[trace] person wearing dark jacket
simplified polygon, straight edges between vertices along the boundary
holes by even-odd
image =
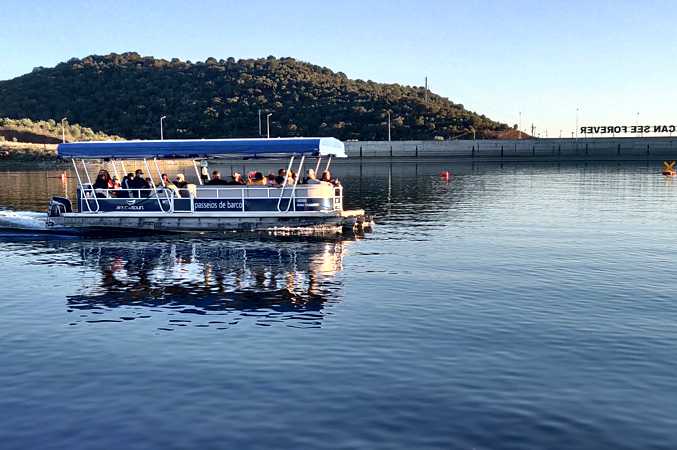
[[[130,181],[128,181],[128,184],[131,189],[150,189],[150,184],[146,180],[143,175],[144,175],[142,169],[137,169],[134,178]],[[142,191],[140,192],[133,192],[133,197],[145,197],[150,194],[147,192]]]
[[[278,170],[278,175],[275,179],[276,184],[280,185],[281,186],[283,185],[287,177],[287,173],[286,169],[282,168]]]
[[[235,171],[232,174],[230,183],[229,181],[228,184],[231,185],[246,185],[246,183],[242,176],[239,172]]]
[[[221,179],[221,175],[219,171],[216,170],[212,172],[211,180],[204,184],[209,185],[226,185],[229,183],[225,180]]]
[[[130,187],[129,184],[132,179],[133,179],[134,175],[133,173],[129,173],[123,177],[120,184],[121,190],[118,194],[117,196],[120,198],[127,198],[131,196],[131,192],[129,192]]]
[[[108,171],[102,168],[99,172],[93,186],[95,190],[97,197],[101,198],[105,198],[109,196],[109,190],[113,189],[114,185],[111,177]]]

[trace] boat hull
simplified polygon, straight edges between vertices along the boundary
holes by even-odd
[[[156,213],[137,214],[129,213],[67,213],[55,219],[55,227],[62,226],[71,229],[110,229],[165,232],[200,232],[223,231],[259,231],[280,230],[333,231],[340,232],[346,229],[360,228],[361,229],[370,227],[371,223],[362,210],[351,211],[303,213],[299,212],[277,213],[174,213],[170,214]]]

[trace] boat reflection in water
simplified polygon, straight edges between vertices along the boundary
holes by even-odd
[[[268,326],[277,323],[301,327],[319,327],[331,304],[341,300],[341,284],[334,276],[341,271],[345,248],[351,241],[337,240],[318,242],[281,241],[258,242],[213,240],[177,242],[80,242],[82,263],[97,273],[94,280],[84,279],[78,294],[66,297],[70,312],[78,312],[78,318],[71,323],[120,322],[138,319],[160,320],[159,329],[172,330],[182,326],[227,328],[249,319],[258,325]]]

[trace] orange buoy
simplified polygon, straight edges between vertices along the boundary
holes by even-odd
[[[667,176],[677,176],[677,170],[675,170],[675,166],[676,162],[674,161],[665,161],[664,160],[663,165],[662,175]]]

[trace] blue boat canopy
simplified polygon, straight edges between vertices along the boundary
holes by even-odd
[[[325,156],[346,157],[344,143],[334,138],[275,138],[271,139],[213,139],[191,140],[143,140],[121,141],[97,141],[81,142],[58,144],[57,153],[59,157],[95,159],[132,159],[155,158],[169,159],[190,158],[194,159],[203,158],[244,157],[271,157],[301,155],[312,156]]]

